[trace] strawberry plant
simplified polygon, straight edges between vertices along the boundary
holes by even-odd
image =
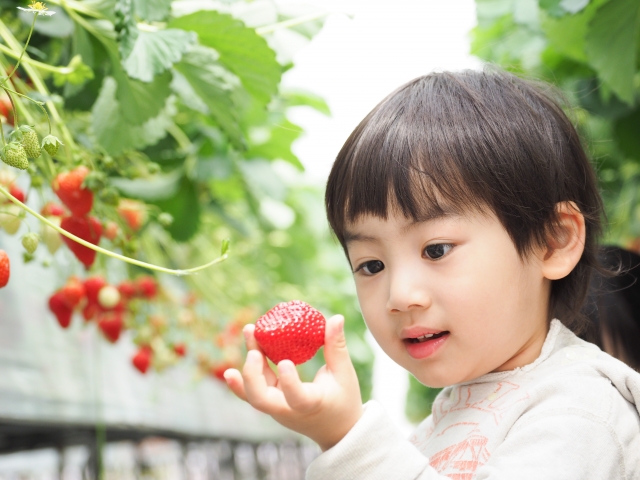
[[[348,287],[335,288],[348,282],[350,273],[340,251],[330,241],[321,213],[322,191],[299,184],[302,165],[290,148],[303,131],[286,117],[289,110],[303,106],[328,114],[328,106],[313,94],[286,90],[281,84],[282,73],[290,67],[290,52],[280,47],[274,33],[286,28],[301,41],[319,31],[322,13],[293,17],[285,11],[273,11],[263,23],[252,17],[250,27],[226,11],[181,11],[178,3],[116,0],[108,4],[54,0],[28,5],[6,0],[0,18],[0,83],[1,157],[4,163],[0,171],[0,229],[25,241],[25,259],[45,267],[63,261],[75,267],[50,290],[50,320],[65,328],[93,328],[108,342],[119,342],[127,331],[139,350],[128,363],[142,373],[164,370],[180,362],[190,362],[201,376],[220,378],[224,367],[237,366],[243,357],[242,328],[276,303],[302,297],[327,312],[345,313],[356,365],[362,375],[365,396],[372,356],[362,339],[364,328]],[[312,375],[321,358],[300,366],[302,375]],[[65,29],[43,23],[58,18]]]

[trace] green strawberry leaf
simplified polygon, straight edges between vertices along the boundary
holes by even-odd
[[[241,114],[247,103],[243,95],[245,93],[238,78],[230,72],[218,61],[219,56],[215,50],[201,46],[195,46],[192,50],[183,56],[182,60],[174,65],[175,69],[182,75],[191,88],[203,102],[220,127],[237,147],[243,147],[243,137],[239,122]]]
[[[568,14],[575,14],[581,11],[589,4],[590,0],[539,0],[539,6],[549,14],[554,17],[562,17]]]
[[[123,114],[122,104],[116,98],[118,84],[112,77],[106,77],[104,81],[99,95],[92,109],[92,129],[97,142],[111,155],[117,155],[128,149],[139,149],[154,144],[166,135],[166,130],[172,123],[172,115],[176,112],[170,97],[164,110],[157,116],[148,120],[141,125],[132,124],[126,121]]]
[[[291,149],[293,142],[302,134],[302,129],[288,120],[284,119],[271,129],[267,140],[260,143],[253,143],[245,154],[245,158],[260,158],[272,160],[281,159],[290,163],[300,170],[305,170],[300,161]]]
[[[178,188],[175,194],[169,198],[150,202],[160,207],[160,210],[171,215],[174,220],[169,226],[165,227],[174,239],[180,242],[184,242],[192,238],[198,230],[200,223],[200,217],[201,205],[198,196],[196,185],[186,177],[182,177]]]
[[[168,71],[155,76],[151,82],[147,83],[129,78],[124,71],[119,68],[114,68],[113,76],[117,82],[117,89],[116,96],[121,106],[121,111],[124,118],[127,122],[136,125],[140,125],[152,118],[158,115],[164,106],[171,91],[170,89],[171,73]]]
[[[281,96],[288,107],[299,106],[308,106],[325,115],[330,116],[331,112],[329,107],[325,100],[319,96],[310,92],[299,90],[286,90]]]
[[[637,41],[640,22],[640,3],[636,0],[612,0],[600,7],[591,22],[586,37],[586,53],[590,64],[596,71],[600,79],[623,101],[632,104],[634,100],[634,79],[637,51]]]
[[[156,75],[168,69],[176,62],[180,60],[191,44],[196,41],[196,34],[177,29],[168,29],[153,32],[139,31],[128,57],[123,61],[123,65],[128,75],[144,82],[151,82]]]
[[[172,0],[133,0],[136,16],[150,22],[166,20],[170,12]]]
[[[196,32],[201,44],[215,49],[220,55],[219,61],[232,72],[237,75],[248,92],[265,106],[277,91],[281,76],[281,67],[276,60],[275,52],[268,46],[267,42],[252,29],[247,27],[240,21],[230,15],[211,11],[201,11],[175,19],[169,23],[168,28],[180,28],[184,30]]]
[[[82,62],[80,55],[75,55],[71,60],[69,64],[62,72],[58,71],[53,74],[53,78],[55,86],[62,86],[68,83],[75,85],[80,85],[93,78],[94,76],[93,70]]]

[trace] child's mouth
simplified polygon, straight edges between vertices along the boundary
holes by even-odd
[[[410,338],[404,339],[408,343],[421,343],[425,342],[429,340],[434,340],[443,336],[449,333],[448,331],[445,331],[434,334],[429,334],[425,335],[415,338]]]
[[[439,348],[446,342],[450,335],[450,331],[443,331],[438,333],[428,334],[413,338],[405,338],[403,341],[409,355],[416,359],[423,359],[434,355]]]

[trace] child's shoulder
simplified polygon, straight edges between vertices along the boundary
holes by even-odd
[[[529,371],[516,376],[521,378],[523,386],[529,398],[529,411],[524,415],[532,420],[539,415],[579,415],[590,418],[594,421],[614,425],[622,419],[627,422],[633,418],[640,428],[640,373],[591,344],[579,338],[556,320],[549,334],[556,336],[548,347],[549,351],[541,353],[541,362]]]

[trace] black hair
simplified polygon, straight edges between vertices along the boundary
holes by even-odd
[[[589,290],[588,299],[583,310],[593,323],[594,328],[587,333],[586,338],[595,343],[612,355],[626,362],[633,368],[640,371],[640,255],[616,246],[606,246],[601,248],[599,258],[601,264],[616,275],[603,275],[598,273],[592,278]]]
[[[471,210],[482,212],[493,211],[510,236],[520,257],[524,260],[535,246],[548,246],[558,222],[557,206],[559,202],[573,202],[584,216],[586,227],[585,248],[579,263],[567,277],[551,282],[550,315],[559,318],[577,333],[588,321],[579,313],[587,291],[592,268],[596,266],[597,239],[601,231],[602,202],[597,187],[596,177],[574,127],[561,107],[560,96],[549,86],[525,80],[495,68],[482,71],[444,72],[426,75],[412,80],[389,95],[370,112],[351,134],[337,156],[328,180],[325,201],[329,224],[346,252],[345,231],[347,224],[366,214],[386,219],[391,207],[412,221],[452,212],[462,214]]]

